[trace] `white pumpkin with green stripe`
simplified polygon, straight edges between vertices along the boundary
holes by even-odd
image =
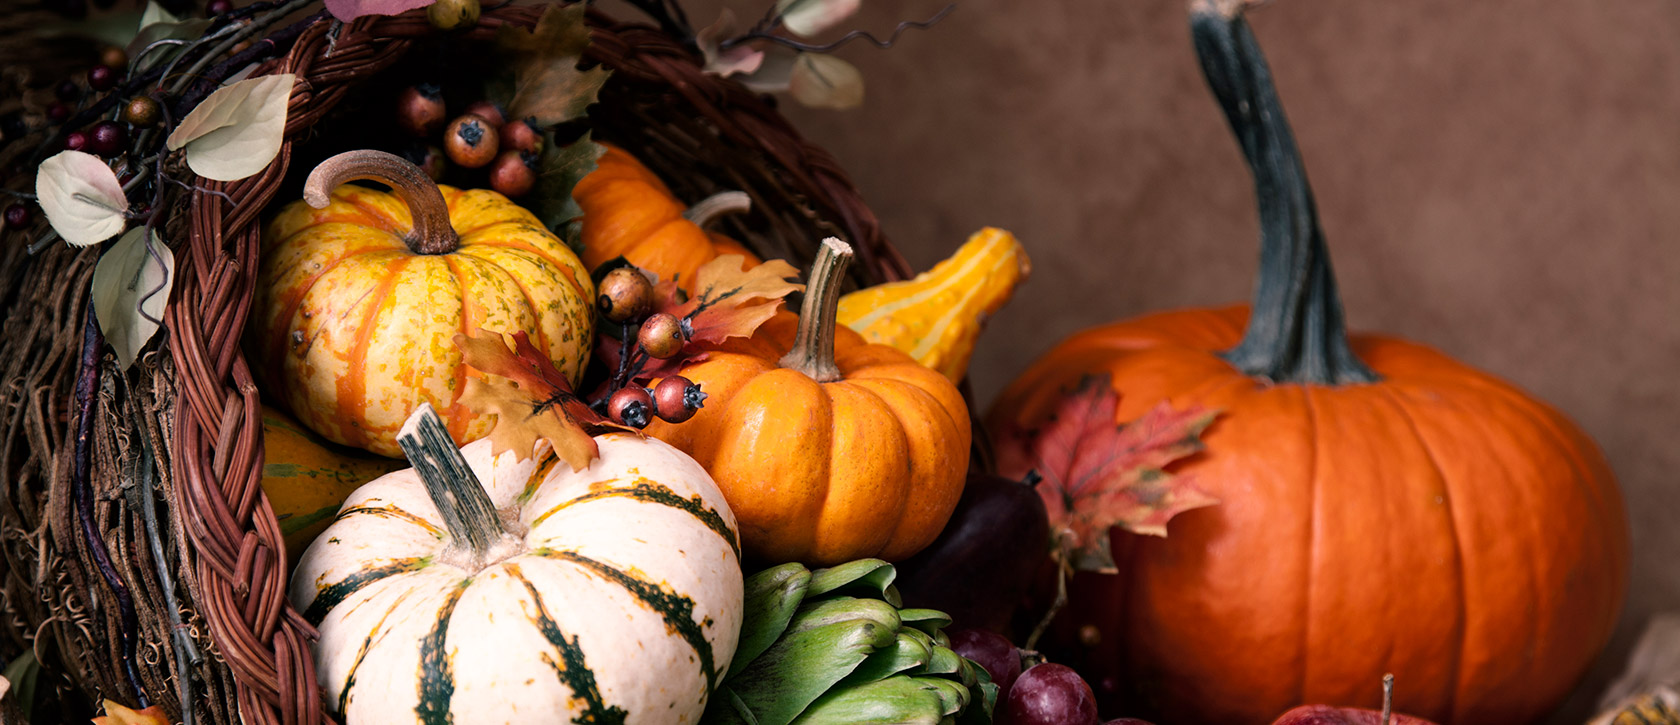
[[[318,676],[332,707],[352,723],[695,723],[732,659],[742,620],[743,587],[736,522],[717,486],[694,460],[661,441],[621,432],[598,436],[599,458],[577,473],[551,453],[517,462],[512,452],[493,458],[488,439],[456,450],[428,405],[411,418],[399,440],[415,466],[374,480],[351,495],[330,527],[308,548],[292,578],[291,602],[321,633],[315,652]]]

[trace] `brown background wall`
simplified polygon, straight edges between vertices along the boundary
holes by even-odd
[[[1680,461],[1680,201],[1680,4],[1671,0],[1408,0],[1404,2],[1277,0],[1250,17],[1268,53],[1316,189],[1352,325],[1416,339],[1511,380],[1567,411],[1602,445],[1621,479],[1631,515],[1635,550],[1632,592],[1616,642],[1593,676],[1598,684],[1616,672],[1644,621],[1653,611],[1680,608],[1680,492],[1674,480]],[[910,34],[889,52],[857,44],[840,53],[863,69],[869,88],[864,108],[844,113],[787,110],[799,127],[838,156],[914,265],[926,268],[983,224],[1012,229],[1034,256],[1034,277],[993,323],[972,371],[983,402],[1056,340],[1082,327],[1155,309],[1247,299],[1257,252],[1251,181],[1191,56],[1183,0],[966,0],[932,32]],[[943,2],[867,2],[853,26],[886,33],[897,20],[930,16]],[[770,0],[728,0],[743,18],[756,18]],[[717,3],[692,2],[695,22],[710,22]]]

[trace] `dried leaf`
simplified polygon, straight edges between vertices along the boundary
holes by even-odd
[[[705,264],[696,272],[693,296],[683,302],[675,280],[663,281],[656,287],[657,311],[668,312],[682,320],[691,344],[715,344],[732,337],[749,336],[765,321],[774,315],[786,294],[803,289],[797,269],[784,260],[772,260],[744,269],[745,258],[740,255],[723,255]]]
[[[170,725],[171,721],[160,705],[153,705],[142,710],[136,711],[116,702],[107,699],[103,701],[105,715],[93,718],[94,725]]]
[[[104,335],[115,351],[122,369],[126,369],[134,363],[140,351],[158,330],[172,288],[174,261],[171,250],[142,226],[131,230],[118,240],[100,259],[94,271],[91,294],[97,320]]]
[[[539,440],[547,440],[558,455],[576,471],[587,467],[599,454],[591,434],[606,430],[636,431],[612,423],[593,411],[573,390],[569,382],[533,344],[523,330],[512,334],[514,348],[510,350],[501,334],[480,329],[475,335],[457,334],[454,339],[466,363],[489,377],[468,379],[460,401],[478,413],[497,415],[498,419],[490,437],[495,455],[512,449],[521,459],[533,455]]]
[[[536,127],[544,128],[583,116],[587,107],[596,101],[599,90],[611,73],[605,68],[579,70],[577,66],[589,42],[590,32],[584,21],[585,2],[565,5],[555,3],[547,8],[529,32],[514,24],[503,25],[498,31],[495,43],[504,56],[503,66],[508,71],[487,89],[490,95],[508,109],[510,118],[535,120]]]
[[[66,150],[40,163],[36,180],[37,199],[53,229],[73,246],[87,246],[101,242],[122,231],[127,222],[124,215],[128,208],[128,203],[115,174],[100,158],[84,152]]]
[[[180,53],[185,46],[179,44],[153,50],[141,57],[141,53],[149,46],[161,40],[188,40],[200,38],[213,23],[209,18],[176,19],[153,1],[142,16],[139,31],[127,45],[126,54],[136,60],[136,71],[147,69]]]
[[[810,37],[834,26],[857,11],[862,0],[778,0],[775,7],[783,26],[796,35]]]
[[[149,0],[141,15],[138,25],[138,30],[142,31],[154,24],[172,24],[181,22],[181,19],[170,12],[155,0]]]
[[[260,172],[274,159],[282,143],[290,96],[295,79],[294,74],[276,74],[232,83],[214,92],[191,111],[168,137],[166,147],[172,151],[185,147],[188,166],[201,177],[221,181],[234,181]]]
[[[564,146],[555,143],[551,133],[546,135],[543,151],[535,167],[536,180],[532,191],[522,202],[546,226],[558,234],[567,223],[582,216],[582,210],[573,197],[574,188],[581,179],[596,169],[598,159],[605,150],[603,146],[592,141],[590,134],[586,132],[579,140]]]
[[[864,97],[864,85],[861,73],[850,63],[834,56],[820,53],[802,52],[796,58],[792,68],[788,89],[791,95],[803,105],[813,108],[843,110],[860,106]]]
[[[998,453],[1000,474],[1020,478],[1035,470],[1043,479],[1037,488],[1043,498],[1063,556],[1077,569],[1112,572],[1116,569],[1109,551],[1109,530],[1116,526],[1138,534],[1167,536],[1166,522],[1181,512],[1218,503],[1187,475],[1166,472],[1167,465],[1203,450],[1200,435],[1218,413],[1198,408],[1175,410],[1163,402],[1133,422],[1122,426],[1114,423],[1118,399],[1107,375],[1086,377],[1077,390],[1063,398],[1053,417],[1037,431],[1002,431]]]
[[[437,0],[324,0],[324,7],[338,20],[348,22],[359,17],[372,15],[379,16],[396,15],[409,10],[426,7],[432,4]]]
[[[736,79],[744,86],[758,93],[777,93],[787,91],[790,86],[794,67],[800,56],[799,52],[781,45],[773,45],[763,50],[764,56],[758,68],[750,74],[741,76]]]
[[[722,77],[738,74],[751,74],[758,70],[765,58],[764,52],[743,44],[726,49],[720,47],[722,42],[737,34],[736,19],[732,10],[724,7],[717,22],[697,32],[695,41],[705,61],[704,71]]]

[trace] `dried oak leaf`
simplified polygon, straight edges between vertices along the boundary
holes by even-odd
[[[696,270],[693,296],[684,299],[674,280],[662,281],[656,288],[656,312],[669,312],[681,320],[690,345],[717,344],[729,338],[750,336],[760,325],[774,315],[787,294],[804,289],[797,269],[784,260],[774,259],[743,269],[745,258],[740,255],[722,255]]]
[[[539,440],[547,440],[557,454],[576,471],[586,468],[599,454],[592,434],[609,430],[637,431],[612,423],[593,411],[572,389],[570,383],[532,343],[524,331],[513,333],[514,349],[510,350],[501,334],[481,329],[473,335],[457,334],[454,340],[466,363],[486,376],[468,379],[460,401],[480,414],[497,414],[497,423],[490,436],[495,455],[511,449],[522,459],[533,455]]]
[[[1167,465],[1203,450],[1201,435],[1218,413],[1197,407],[1176,410],[1164,402],[1125,426],[1114,423],[1118,400],[1107,375],[1085,377],[1077,389],[1063,398],[1047,424],[1035,431],[1005,433],[998,452],[1000,473],[1020,478],[1035,470],[1043,479],[1037,488],[1046,506],[1061,556],[1076,569],[1111,572],[1116,570],[1109,548],[1109,530],[1116,526],[1138,534],[1167,536],[1166,522],[1181,512],[1218,503],[1189,475],[1166,472]]]
[[[106,714],[92,719],[93,725],[169,725],[171,721],[160,705],[153,705],[142,710],[136,711],[109,699],[103,701],[103,706]]]
[[[599,67],[582,71],[577,67],[590,41],[590,30],[584,21],[586,3],[556,4],[548,6],[530,32],[512,23],[498,28],[495,43],[506,71],[487,89],[491,98],[500,102],[508,110],[510,119],[534,119],[537,128],[544,128],[583,116],[587,107],[596,102],[598,93],[611,72]]]

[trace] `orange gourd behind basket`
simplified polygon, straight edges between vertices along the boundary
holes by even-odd
[[[706,231],[703,227],[719,214],[745,211],[750,203],[743,192],[721,192],[689,208],[678,201],[659,178],[626,151],[604,143],[605,150],[597,162],[597,169],[578,182],[572,196],[584,212],[581,223],[582,261],[591,270],[621,255],[633,264],[664,279],[674,279],[686,290],[700,267],[720,255],[739,254],[746,258],[746,267],[759,263],[759,258],[741,244],[721,234]]]

